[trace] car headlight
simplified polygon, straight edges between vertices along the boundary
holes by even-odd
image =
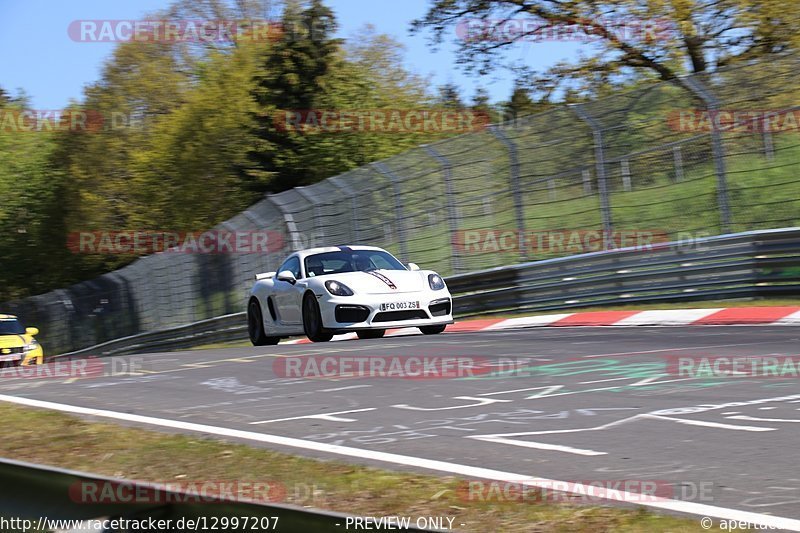
[[[348,287],[342,283],[333,280],[325,281],[325,286],[328,291],[333,295],[338,296],[350,296],[355,293]]]
[[[428,279],[429,285],[432,290],[440,290],[445,288],[445,283],[443,279],[437,274],[429,274]]]

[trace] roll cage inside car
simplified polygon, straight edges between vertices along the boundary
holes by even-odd
[[[351,251],[337,251],[320,253],[307,256],[304,260],[304,268],[308,277],[348,272],[364,272],[374,270],[407,270],[405,266],[388,253],[380,250],[355,250]]]

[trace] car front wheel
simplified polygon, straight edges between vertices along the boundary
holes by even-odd
[[[331,340],[334,335],[324,330],[319,305],[315,296],[311,293],[307,293],[303,300],[303,323],[306,336],[313,342],[326,342]]]
[[[426,335],[430,335],[439,334],[445,331],[446,325],[437,325],[435,326],[423,326],[419,328],[422,333]]]

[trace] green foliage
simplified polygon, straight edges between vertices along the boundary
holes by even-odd
[[[12,128],[0,128],[0,196],[3,200],[0,204],[0,254],[2,265],[0,269],[0,295],[8,298],[24,294],[24,289],[39,290],[45,288],[46,275],[58,275],[51,260],[64,255],[65,247],[58,229],[62,229],[60,206],[63,179],[61,174],[52,171],[49,160],[54,148],[54,134],[49,132],[18,131]],[[0,114],[14,116],[23,111],[22,106],[0,101]],[[43,276],[31,280],[29,274],[34,271],[42,272]]]

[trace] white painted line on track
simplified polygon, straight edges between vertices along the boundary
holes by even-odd
[[[355,385],[353,386],[348,386],[335,388],[323,389],[316,391],[317,392],[333,392],[338,391],[355,389],[372,387],[372,385]]]
[[[630,380],[635,378],[627,377],[628,376],[625,377],[611,378],[599,380],[596,380],[580,382],[577,384],[592,384],[610,382],[615,381]],[[657,376],[657,377],[661,377],[665,375],[659,375],[661,376]]]
[[[773,422],[799,423],[800,423],[800,419],[788,419],[766,418],[755,417],[744,415],[738,415],[734,416],[728,416],[729,419],[754,421]]]
[[[594,456],[607,455],[607,452],[602,452],[593,450],[583,449],[562,445],[551,444],[529,441],[523,441],[491,436],[474,436],[473,439],[492,443],[512,445],[522,447],[552,451],[556,451],[585,456]]]
[[[251,425],[288,421],[303,419],[319,419],[331,421],[345,421],[349,422],[355,420],[352,419],[334,416],[335,415],[347,414],[351,413],[371,411],[377,408],[365,408],[363,409],[351,410],[338,412],[315,414],[284,418],[250,422]]]
[[[428,408],[417,407],[406,404],[395,404],[391,407],[402,409],[418,411],[438,411],[458,409],[477,407],[481,407],[487,405],[495,403],[508,403],[514,400],[506,400],[490,399],[467,396],[457,396],[453,399],[466,400],[474,400],[478,402],[465,405],[448,406],[444,407]]]
[[[720,423],[700,420],[682,419],[672,417],[668,417],[649,414],[643,414],[642,417],[652,419],[667,420],[687,425],[706,427],[712,428],[745,431],[758,432],[775,431],[777,428],[768,428],[752,426],[744,426]],[[730,418],[738,418],[736,417],[727,417]]]
[[[556,483],[565,482],[491,469],[372,450],[368,450],[280,436],[147,416],[96,409],[5,395],[0,395],[0,401],[76,414],[114,419],[137,423],[253,441],[382,462],[454,474],[468,478],[477,478],[519,483],[525,486],[549,489]],[[657,501],[643,501],[642,495],[623,491],[610,491],[606,494],[608,501],[637,502],[643,506],[670,511],[760,524],[769,527],[800,531],[800,520],[697,503],[661,498],[653,498]],[[587,494],[591,487],[572,483],[566,492]]]
[[[515,393],[520,392],[527,392],[533,390],[540,390],[545,389],[548,393],[563,388],[563,385],[555,385],[553,386],[541,386],[519,389],[515,389],[511,390],[486,393],[479,394],[478,396],[491,396],[498,395]]]
[[[698,350],[713,348],[750,346],[757,345],[762,345],[765,343],[761,342],[762,343],[750,343],[728,344],[718,345],[700,346],[680,348],[675,348],[639,351],[622,352],[586,355],[581,356],[584,358],[591,358],[615,356],[637,355],[644,354],[679,351]]]

